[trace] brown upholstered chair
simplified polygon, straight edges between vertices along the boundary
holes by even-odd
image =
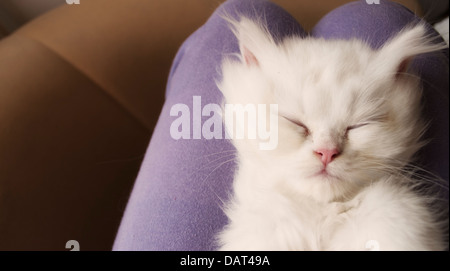
[[[0,250],[64,250],[67,241],[73,239],[79,241],[82,250],[107,250],[111,248],[120,220],[163,101],[165,84],[171,61],[183,39],[206,19],[216,4],[205,1],[180,1],[99,0],[83,2],[79,5],[64,5],[36,19],[0,41]],[[187,9],[176,8],[169,12],[173,5],[190,5]],[[196,16],[188,16],[193,9],[200,13]],[[155,10],[167,15],[155,17]]]

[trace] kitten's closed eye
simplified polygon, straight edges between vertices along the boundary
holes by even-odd
[[[349,126],[348,126],[346,130],[347,130],[347,132],[351,130],[357,129],[361,127],[363,127],[367,125],[369,125],[369,123],[360,123],[355,125]]]
[[[352,125],[347,127],[346,132],[347,133],[352,130],[358,129],[359,128],[364,127],[371,124],[381,123],[385,121],[388,117],[389,116],[385,113],[380,112],[379,114],[375,115],[370,118],[365,120],[365,121],[357,123],[358,124]]]
[[[347,138],[350,131],[355,130],[359,128],[364,127],[370,124],[370,123],[366,122],[368,123],[360,123],[353,125],[347,127],[345,133],[345,137]]]
[[[282,117],[284,118],[297,126],[302,128],[304,131],[305,136],[308,136],[310,134],[310,130],[309,129],[306,125],[299,121],[293,118],[284,116]]]

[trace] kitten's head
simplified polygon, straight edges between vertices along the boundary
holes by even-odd
[[[410,61],[417,55],[438,50],[442,46],[433,44],[427,36],[425,27],[420,24],[404,30],[376,51],[360,40],[328,40],[292,37],[277,43],[263,26],[243,17],[239,22],[231,21],[233,30],[239,42],[240,48],[239,61],[225,59],[222,68],[222,81],[218,84],[227,104],[278,104],[278,145],[273,151],[259,149],[259,139],[233,140],[241,161],[260,165],[262,173],[275,176],[270,186],[311,196],[322,201],[334,200],[353,192],[385,175],[397,171],[410,162],[415,152],[423,145],[420,139],[425,127],[421,117],[421,94],[420,79],[407,71]],[[241,120],[235,121],[244,125],[249,124]]]

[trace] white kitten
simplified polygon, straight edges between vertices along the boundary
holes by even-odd
[[[443,225],[449,220],[439,222],[435,214],[429,210],[429,197],[419,196],[414,190],[414,181],[404,168],[423,144],[420,139],[426,127],[421,118],[421,94],[420,79],[407,73],[408,62],[417,55],[442,49],[442,45],[435,45],[426,35],[425,27],[420,24],[404,30],[378,50],[374,50],[360,40],[329,40],[293,37],[276,42],[264,25],[242,17],[240,21],[229,20],[240,45],[239,61],[228,58],[222,64],[222,80],[218,84],[227,104],[275,104],[279,105],[278,128],[278,146],[273,150],[259,150],[258,145],[259,139],[232,139],[237,151],[238,170],[235,175],[231,200],[225,208],[229,223],[218,237],[221,250],[366,250],[372,248],[384,250],[442,250],[446,248]],[[237,125],[248,125],[245,120],[236,118]],[[226,126],[228,132],[235,128]]]

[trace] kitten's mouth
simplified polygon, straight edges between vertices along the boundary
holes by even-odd
[[[322,170],[312,176],[313,177],[319,177],[329,179],[338,179],[337,177],[329,173],[326,168],[323,168]]]

